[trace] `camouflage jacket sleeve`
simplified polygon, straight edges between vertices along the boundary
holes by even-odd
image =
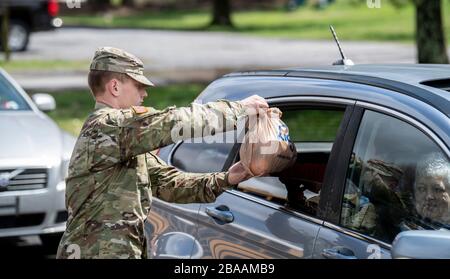
[[[216,197],[226,190],[234,187],[228,183],[228,172],[208,173],[188,173],[180,171],[173,167],[166,164],[158,157],[151,153],[146,153],[147,162],[147,166],[151,184],[152,195],[167,202],[182,203],[209,203],[214,201]]]
[[[178,108],[170,107],[162,111],[147,107],[136,107],[121,110],[113,109],[108,110],[97,119],[97,123],[95,139],[95,146],[90,147],[94,160],[91,168],[107,168],[119,162],[124,162],[133,157],[186,138],[201,137],[203,131],[210,131],[221,132],[235,129],[239,118],[245,115],[245,108],[238,102],[231,102],[223,100],[202,105],[194,103],[187,107]]]

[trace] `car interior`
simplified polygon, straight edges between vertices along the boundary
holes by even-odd
[[[295,145],[297,152],[297,159],[293,165],[279,173],[273,173],[269,176],[252,178],[242,182],[238,186],[238,190],[308,215],[315,216],[317,212],[321,190],[327,165],[334,141],[344,113],[344,108],[340,108],[324,106],[318,107],[288,107],[278,106],[283,112],[282,119],[289,128],[290,139]],[[214,172],[218,170],[225,171],[233,164],[239,161],[239,152],[240,144],[236,144],[237,135],[235,131],[231,131],[207,137],[209,141],[221,140],[216,143],[196,144],[196,140],[186,140],[175,148],[171,163],[181,170],[191,172]],[[235,140],[223,144],[223,139],[229,136]],[[198,164],[186,159],[196,157]]]
[[[274,173],[267,177],[256,177],[238,184],[238,188],[244,192],[261,197],[265,199],[310,215],[316,215],[320,196],[320,192],[322,185],[328,160],[331,150],[332,143],[327,143],[329,150],[319,149],[315,150],[304,148],[309,145],[318,145],[313,143],[297,143],[297,160],[292,166],[279,173]]]
[[[312,117],[319,118],[321,114],[316,112],[321,110],[329,111],[325,109],[290,110],[287,114],[287,109],[283,110],[283,119],[289,127],[292,141],[294,141],[297,152],[297,158],[295,164],[279,173],[274,173],[267,177],[256,177],[243,182],[238,185],[238,189],[246,193],[254,195],[308,215],[315,216],[317,213],[320,197],[320,193],[324,179],[326,169],[336,133],[343,115],[343,111],[335,111],[331,114],[327,113],[323,114],[321,118],[325,118],[330,115],[334,118],[333,125],[329,125],[329,121],[320,121],[312,120]],[[322,128],[326,129],[328,136],[318,136],[313,134]],[[300,127],[308,124],[298,124],[299,120],[305,123],[310,123],[312,127]],[[310,136],[306,135],[303,131],[308,129],[314,132]],[[235,162],[239,161],[239,152],[237,152]],[[302,117],[302,115],[310,115],[310,117]],[[303,130],[299,134],[296,129]],[[321,125],[329,127],[317,127]]]

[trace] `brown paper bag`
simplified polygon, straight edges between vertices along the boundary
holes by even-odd
[[[262,176],[281,171],[293,164],[296,160],[297,152],[294,144],[290,141],[288,128],[281,119],[281,111],[277,108],[272,108],[259,115],[249,119],[249,130],[246,134],[240,149],[240,161],[249,172],[254,176]]]

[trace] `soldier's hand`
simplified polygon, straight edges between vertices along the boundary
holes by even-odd
[[[236,185],[243,181],[248,179],[252,177],[252,176],[246,169],[242,164],[241,162],[238,162],[231,166],[229,170],[228,181],[231,185]]]
[[[269,106],[266,100],[260,96],[256,95],[253,95],[240,101],[239,102],[249,111],[257,111],[260,109],[265,109],[269,108]]]

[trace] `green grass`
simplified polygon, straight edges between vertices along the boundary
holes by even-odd
[[[78,135],[85,120],[89,113],[93,110],[94,104],[93,96],[87,91],[66,91],[52,94],[56,101],[57,109],[47,114],[61,127],[61,128],[74,135]],[[180,84],[153,88],[149,93],[149,97],[145,100],[144,105],[154,107],[158,109],[162,109],[168,106],[175,105],[179,107],[188,105],[193,101],[200,92],[204,89],[204,85],[200,84]]]
[[[301,112],[295,111],[284,111],[282,120],[289,126],[291,138],[295,141],[333,141],[342,118],[343,112],[329,111],[305,110]],[[47,114],[63,129],[74,135],[78,135],[85,120],[94,107],[94,101],[90,92],[81,90],[82,91],[68,91],[51,93],[55,100],[57,109]],[[144,106],[151,106],[157,109],[163,109],[169,106],[175,105],[178,107],[189,105],[198,95],[204,88],[205,84],[179,84],[173,85],[157,87],[149,91],[149,95],[144,102]]]
[[[85,70],[89,68],[89,61],[80,61],[58,60],[16,60],[14,59],[10,61],[6,62],[2,59],[0,62],[0,66],[4,69],[9,72],[28,70],[32,71],[41,70],[49,71],[62,70]]]
[[[301,111],[284,111],[282,119],[289,127],[291,139],[296,142],[305,141],[316,141],[330,142],[334,141],[337,131],[343,115],[343,111],[322,111],[310,109]],[[89,91],[65,91],[52,94],[56,101],[57,109],[48,114],[60,127],[73,135],[78,135],[86,118],[93,109],[94,105],[94,101]],[[159,109],[163,109],[174,104],[178,107],[189,105],[206,86],[202,84],[178,84],[153,88],[144,102],[144,106],[151,106]]]
[[[196,11],[185,12],[181,11],[166,11],[156,12],[146,11],[144,12],[137,12],[131,16],[86,15],[66,16],[62,17],[65,25],[76,25],[100,27],[115,27],[138,28],[168,29],[183,30],[193,30],[202,29],[209,23],[209,16],[208,12]]]
[[[343,111],[304,109],[302,110],[298,110],[284,111],[283,114],[282,119],[289,128],[290,139],[295,142],[334,142],[340,124],[344,113]]]
[[[391,5],[387,1],[383,1],[381,9],[369,9],[363,0],[361,5],[350,4],[351,1],[339,1],[324,10],[318,10],[311,7],[303,7],[293,12],[287,12],[281,9],[266,11],[238,11],[233,14],[233,19],[236,28],[232,29],[214,28],[207,27],[211,17],[209,11],[174,11],[156,12],[148,11],[138,12],[134,15],[128,16],[105,17],[88,15],[80,16],[65,16],[64,20],[67,25],[83,25],[103,27],[123,27],[156,29],[229,31],[261,36],[301,39],[331,39],[328,25],[333,24],[338,33],[340,38],[348,40],[367,40],[412,42],[414,38],[414,22],[415,16],[414,7],[410,4],[402,8],[397,8]],[[443,1],[443,12],[446,29],[447,37],[450,41],[450,20],[444,16],[450,14],[450,1]]]

